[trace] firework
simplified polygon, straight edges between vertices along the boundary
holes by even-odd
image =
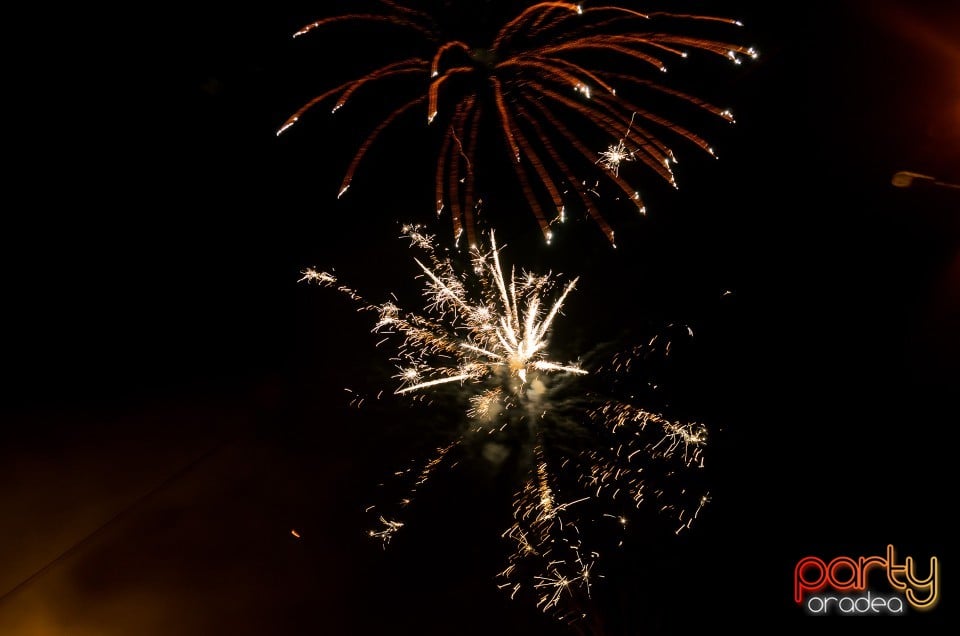
[[[614,232],[594,203],[595,190],[586,185],[599,163],[603,174],[640,212],[646,211],[638,190],[619,173],[623,162],[638,162],[676,187],[671,165],[677,161],[665,138],[681,139],[712,155],[714,151],[702,137],[676,122],[637,105],[633,99],[668,98],[733,123],[731,112],[664,85],[660,78],[667,69],[666,60],[686,57],[691,50],[722,56],[739,65],[743,57],[757,57],[753,48],[669,31],[674,24],[709,23],[740,26],[735,19],[659,12],[643,13],[616,6],[585,7],[568,2],[539,2],[507,22],[484,48],[445,37],[429,14],[381,0],[382,12],[342,15],[316,21],[295,32],[295,38],[340,23],[384,23],[424,39],[433,54],[394,61],[320,94],[297,110],[279,129],[278,135],[293,126],[306,112],[325,102],[336,113],[364,86],[389,79],[408,78],[422,91],[419,96],[394,108],[361,143],[348,168],[340,188],[341,196],[347,191],[364,156],[386,128],[407,112],[421,112],[427,123],[442,129],[435,174],[436,214],[449,212],[456,239],[465,231],[470,247],[477,242],[476,216],[481,202],[476,188],[478,143],[481,124],[488,121],[498,130],[525,199],[548,243],[552,236],[551,225],[565,219],[565,194],[572,192],[585,211],[612,243]],[[609,150],[599,153],[590,146],[597,140]],[[630,65],[630,75],[613,71],[626,63]]]
[[[414,259],[423,284],[424,308],[418,312],[406,311],[393,301],[373,305],[330,273],[307,268],[300,280],[338,289],[374,316],[374,331],[396,342],[396,394],[405,396],[444,395],[464,406],[464,427],[419,468],[397,472],[414,482],[398,505],[405,508],[442,465],[454,465],[458,450],[468,443],[496,444],[515,452],[527,475],[514,498],[513,523],[502,535],[514,546],[499,585],[513,597],[530,592],[541,610],[573,621],[583,614],[595,576],[592,571],[601,554],[588,544],[591,533],[623,532],[628,517],[606,513],[610,506],[634,510],[649,500],[676,519],[678,532],[690,527],[707,498],[680,487],[681,498],[673,497],[657,474],[682,478],[684,467],[701,467],[707,429],[701,424],[677,422],[625,400],[612,399],[593,389],[608,376],[628,376],[634,364],[657,344],[656,337],[648,346],[617,355],[590,372],[581,363],[553,361],[548,354],[552,327],[578,280],[563,283],[558,276],[505,269],[493,232],[489,237],[490,248],[473,247],[468,265],[460,267],[455,257],[443,256],[420,228],[406,227],[403,232],[425,257]],[[371,505],[379,524],[369,534],[387,544],[403,526],[403,522]]]
[[[540,276],[530,273],[504,275],[494,234],[490,234],[491,248],[489,252],[473,251],[472,280],[465,280],[457,273],[451,260],[440,259],[433,249],[432,238],[421,233],[418,228],[409,227],[404,229],[414,245],[427,249],[430,266],[414,258],[424,277],[427,305],[424,314],[404,313],[396,304],[364,305],[364,309],[374,311],[378,316],[374,331],[403,334],[399,357],[403,361],[396,376],[401,382],[395,393],[405,394],[450,384],[486,387],[493,378],[516,391],[534,381],[533,374],[587,374],[577,365],[557,363],[546,358],[546,345],[551,326],[578,279],[571,280],[549,307],[543,300],[556,281],[549,275]],[[300,280],[335,287],[355,300],[362,301],[362,297],[350,288],[340,285],[333,274],[307,269]],[[501,390],[498,386],[477,396],[475,406],[478,411],[489,411]]]

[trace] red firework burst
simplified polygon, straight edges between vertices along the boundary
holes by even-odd
[[[444,40],[430,15],[389,0],[380,0],[383,13],[359,13],[330,17],[308,24],[294,34],[296,38],[327,26],[347,22],[385,23],[420,35],[436,47],[431,57],[413,57],[390,63],[318,95],[295,112],[278,130],[278,135],[291,127],[309,110],[329,100],[335,113],[365,84],[407,75],[423,87],[422,94],[392,110],[361,143],[342,181],[340,197],[347,191],[363,158],[382,132],[411,109],[426,106],[427,124],[438,125],[437,116],[444,110],[442,139],[435,172],[437,214],[449,210],[457,239],[465,231],[470,245],[476,242],[477,193],[475,167],[480,126],[490,111],[505,145],[524,196],[548,242],[552,236],[551,225],[565,217],[564,192],[573,191],[586,212],[613,243],[613,231],[592,200],[592,188],[575,176],[574,166],[598,169],[644,212],[640,193],[620,175],[620,162],[640,162],[675,187],[671,164],[677,159],[661,135],[682,139],[713,155],[712,147],[698,134],[619,95],[614,85],[650,91],[687,103],[732,123],[732,113],[641,74],[649,71],[655,77],[666,70],[663,58],[685,57],[690,48],[721,56],[739,64],[742,56],[757,57],[753,48],[658,30],[664,19],[714,22],[740,26],[736,19],[660,12],[644,13],[617,6],[584,7],[566,2],[542,2],[532,5],[501,27],[487,48],[478,48],[459,40]],[[638,67],[632,75],[599,68],[618,57]],[[599,134],[606,140],[616,140],[603,153],[591,148],[585,136]],[[451,82],[457,76],[475,77],[476,81]],[[553,207],[548,214],[544,209],[547,198]],[[461,90],[446,89],[455,82]]]

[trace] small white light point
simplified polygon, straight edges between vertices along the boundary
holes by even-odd
[[[337,198],[339,199],[340,198],[346,193],[350,186],[350,184],[348,184],[343,187],[339,193]]]
[[[428,118],[428,125],[432,123],[439,111],[435,111],[429,115]]]
[[[583,14],[583,10],[582,5],[578,5],[576,6],[577,12],[580,16],[581,15]]]

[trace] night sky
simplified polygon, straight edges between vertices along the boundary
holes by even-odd
[[[279,139],[275,130],[303,102],[374,61],[394,59],[381,41],[363,42],[352,27],[333,28],[311,42],[289,38],[304,23],[358,6],[352,2],[277,3],[256,7],[228,3],[128,8],[121,15],[79,7],[18,22],[31,39],[12,60],[4,260],[4,386],[0,422],[0,634],[47,635],[574,634],[527,603],[511,602],[493,585],[509,548],[499,535],[509,524],[513,483],[479,463],[437,479],[411,509],[407,526],[386,551],[365,536],[370,520],[363,512],[383,480],[441,442],[458,413],[389,399],[352,409],[346,387],[373,393],[391,386],[391,368],[365,317],[334,291],[296,284],[303,267],[331,268],[372,299],[416,298],[412,255],[399,237],[402,222],[422,222],[446,241],[449,219],[433,220],[433,139],[416,117],[403,120],[373,149],[344,198],[335,197],[357,143],[377,122],[387,96],[370,89],[334,119],[322,108]],[[849,0],[797,4],[682,1],[623,5],[677,8],[741,18],[731,38],[757,47],[761,57],[740,67],[696,59],[671,68],[670,80],[734,111],[738,124],[696,120],[720,161],[681,146],[677,192],[637,169],[650,214],[640,219],[620,202],[602,209],[617,231],[617,250],[577,211],[547,247],[499,153],[491,152],[485,217],[504,229],[511,263],[582,276],[552,339],[565,360],[614,340],[638,345],[669,323],[690,324],[697,336],[656,371],[664,402],[712,431],[707,475],[713,499],[691,531],[679,538],[650,515],[629,535],[627,548],[601,562],[595,601],[606,635],[685,634],[704,627],[752,625],[807,634],[849,624],[807,616],[791,602],[793,566],[802,556],[874,555],[894,543],[902,555],[941,558],[943,601],[928,615],[871,620],[869,627],[935,634],[953,612],[951,438],[960,409],[960,195],[935,187],[894,188],[890,177],[901,169],[960,183],[960,6],[929,0]],[[464,36],[484,32],[528,3],[490,0],[443,11]]]

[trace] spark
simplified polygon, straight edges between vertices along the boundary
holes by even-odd
[[[542,597],[539,603],[545,611],[558,604],[561,598],[564,593],[571,594],[570,590],[570,586],[579,580],[579,576],[571,579],[554,570],[549,575],[535,577],[539,582],[533,586],[538,589],[546,589],[547,593]]]
[[[619,170],[621,162],[629,162],[634,161],[634,153],[627,148],[626,142],[629,137],[635,121],[636,111],[631,116],[626,132],[622,138],[616,144],[609,146],[605,152],[600,153],[600,160],[597,161],[617,177],[619,177]],[[670,158],[666,156],[663,160],[665,167],[669,168],[669,162]],[[634,198],[639,200],[639,193],[634,192]],[[613,242],[612,235],[609,239]]]
[[[299,279],[298,282],[315,282],[321,284],[331,284],[336,282],[336,277],[327,272],[319,272],[312,268],[308,268],[302,272],[303,277]]]
[[[382,527],[377,530],[369,530],[369,536],[381,539],[386,547],[396,532],[400,530],[405,525],[401,522],[387,519],[382,516],[379,519]]]
[[[608,149],[600,154],[601,158],[599,163],[612,172],[619,177],[619,170],[621,162],[629,162],[634,160],[633,153],[628,150],[626,146],[625,142],[622,138],[617,144],[609,146]]]

